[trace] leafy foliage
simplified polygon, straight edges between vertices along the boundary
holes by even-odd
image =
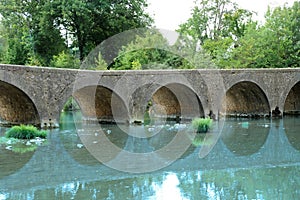
[[[248,10],[240,8],[233,0],[196,0],[190,19],[180,25],[178,39],[174,45],[170,45],[166,39],[155,29],[136,35],[128,35],[120,40],[112,42],[102,53],[96,52],[91,61],[85,63],[86,68],[99,70],[114,69],[183,69],[206,68],[264,68],[299,67],[300,59],[300,2],[296,0],[291,7],[286,6],[269,9],[266,15],[264,24],[260,24],[252,20],[254,13]],[[86,57],[91,50],[111,36],[127,30],[149,27],[153,21],[145,12],[147,5],[146,0],[105,0],[101,1],[69,0],[52,0],[26,1],[12,0],[10,1],[0,1],[0,12],[1,16],[0,31],[0,62],[4,63],[51,66],[65,68],[77,68],[83,65]]]
[[[193,43],[193,40],[185,37],[184,36],[180,36],[174,45],[170,45],[167,39],[156,29],[150,29],[143,34],[135,36],[137,37],[132,42],[122,48],[118,56],[114,61],[113,65],[109,67],[113,69],[123,70],[136,69],[134,70],[156,69],[187,69],[204,68],[211,65],[209,56],[202,51],[202,49],[197,49],[197,44]]]
[[[80,63],[79,59],[76,58],[72,55],[63,51],[59,55],[55,56],[53,56],[53,59],[51,61],[50,66],[60,68],[78,68],[80,67]]]
[[[67,52],[71,49],[78,49],[78,52],[71,52],[83,61],[84,57],[96,46],[104,40],[113,35],[129,29],[148,26],[152,23],[152,19],[145,13],[144,8],[148,6],[144,0],[123,0],[113,1],[109,0],[99,1],[72,0],[54,0],[26,1],[13,0],[9,1],[0,1],[1,27],[0,35],[1,40],[0,57],[1,62],[16,64],[23,64],[43,65],[48,66],[53,58],[62,52]],[[73,67],[71,65],[66,67]]]
[[[250,11],[238,8],[237,4],[229,0],[195,0],[196,5],[192,12],[192,17],[180,26],[179,32],[190,36],[195,39],[200,41],[200,44],[203,44],[206,39],[210,39],[215,40],[226,37],[231,37],[235,38],[243,35],[247,22],[251,20],[252,13]]]
[[[252,20],[252,12],[240,8],[230,0],[206,0],[200,2],[196,0],[196,5],[193,11],[192,17],[185,23],[180,26],[179,32],[197,41],[202,47],[211,57],[214,63],[220,68],[266,68],[299,67],[300,55],[300,32],[299,30],[300,24],[299,20],[300,16],[300,2],[296,0],[291,8],[286,6],[269,9],[265,17],[266,22],[260,25],[256,22]]]
[[[8,130],[5,134],[6,137],[8,138],[25,139],[32,139],[38,137],[42,138],[46,138],[47,134],[47,131],[41,130],[39,130],[35,127],[31,125],[21,125],[19,126],[14,126]]]
[[[208,118],[196,118],[192,120],[192,125],[195,130],[196,128],[197,133],[205,133],[211,128],[213,121],[212,119]]]
[[[266,16],[266,22],[262,27],[254,23],[248,26],[248,29],[243,37],[239,41],[239,46],[232,51],[232,60],[235,60],[235,64],[233,61],[233,67],[256,68],[271,68],[294,67],[299,67],[300,57],[300,38],[299,29],[300,25],[299,21],[300,13],[299,11],[300,7],[300,2],[295,2],[292,7],[278,7],[273,10],[269,10]]]

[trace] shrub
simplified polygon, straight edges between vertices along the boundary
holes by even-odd
[[[192,124],[193,128],[197,130],[197,133],[205,133],[211,128],[213,120],[209,118],[195,118],[194,120],[193,118]]]
[[[58,68],[73,68],[78,69],[80,67],[80,63],[79,59],[75,58],[72,54],[68,53],[65,53],[64,51],[59,54],[60,55],[54,56],[50,63],[50,66]]]
[[[31,125],[22,125],[18,126],[14,126],[7,131],[5,135],[6,135],[7,138],[27,139],[32,139],[38,137],[42,138],[46,138],[47,134],[47,132],[43,130],[41,131],[39,130],[35,127]]]

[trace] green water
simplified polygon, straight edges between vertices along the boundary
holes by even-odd
[[[53,130],[49,133],[48,141],[34,150],[23,153],[8,150],[6,144],[0,145],[0,200],[5,199],[114,199],[201,199],[288,199],[300,199],[300,118],[288,118],[272,120],[227,120],[223,122],[215,123],[215,130],[221,131],[216,144],[210,139],[203,141],[204,137],[197,136],[200,141],[195,146],[189,125],[140,126],[84,124],[78,122],[79,116],[64,114],[62,118],[61,128]],[[183,136],[177,146],[174,145],[161,154],[157,158],[167,162],[166,166],[152,170],[152,166],[160,162],[144,156],[143,164],[137,160],[122,160],[121,156],[124,149],[130,154],[147,155],[159,151],[172,143],[179,134]],[[107,144],[113,144],[120,152],[104,152]],[[212,147],[205,157],[198,157],[204,146]],[[183,150],[181,145],[186,140],[190,139],[190,146]],[[91,139],[90,146],[85,139],[86,134]],[[5,133],[6,128],[0,128],[1,136]],[[108,139],[105,143],[100,133]],[[177,154],[181,156],[172,158],[172,154]],[[117,160],[119,165],[112,165]],[[100,153],[101,163],[98,158]],[[103,151],[97,151],[98,147]]]

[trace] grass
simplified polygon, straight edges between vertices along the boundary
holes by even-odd
[[[14,126],[8,130],[5,134],[6,137],[8,138],[25,139],[33,139],[37,137],[44,138],[46,138],[47,134],[47,132],[43,130],[39,130],[35,127],[31,125],[21,125],[19,126]]]
[[[209,118],[196,118],[192,120],[192,125],[195,130],[196,128],[196,132],[199,133],[204,133],[209,132],[207,131],[211,128],[213,121],[213,120]]]

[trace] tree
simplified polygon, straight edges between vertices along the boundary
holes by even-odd
[[[277,45],[276,49],[273,49],[277,52],[277,56],[282,59],[281,67],[295,67],[299,66],[300,56],[300,20],[299,22],[300,16],[300,2],[295,0],[293,6],[289,7],[285,5],[282,7],[278,7],[273,10],[269,9],[266,16],[266,27],[274,33],[277,41],[276,43]]]
[[[206,39],[210,39],[215,40],[219,38],[230,37],[240,37],[245,30],[245,26],[251,19],[252,14],[250,11],[239,8],[236,3],[234,3],[230,0],[200,0],[196,1],[196,5],[193,9],[192,13],[192,17],[188,19],[186,23],[181,24],[178,31],[182,34],[190,35],[191,37],[200,41],[200,44],[203,44]]]
[[[144,69],[167,68],[172,68],[167,63],[171,56],[169,49],[170,47],[167,40],[160,34],[158,30],[153,29],[149,29],[143,33],[137,34],[134,40],[127,45],[122,47],[119,53],[117,59],[116,57],[112,66],[112,69],[124,70],[125,69]]]
[[[233,49],[232,54],[232,60],[235,67],[260,68],[266,68],[299,67],[300,57],[300,39],[299,28],[300,26],[299,21],[300,15],[299,8],[299,2],[295,2],[292,7],[282,6],[284,7],[278,7],[273,10],[269,9],[266,15],[266,24],[259,26],[256,24],[252,24],[245,33],[245,35],[239,40],[239,44],[237,48]]]
[[[131,42],[127,45],[123,46],[117,57],[114,61],[110,68],[120,70],[139,69],[184,69],[207,68],[212,66],[209,55],[205,54],[198,44],[194,43],[194,40],[183,35],[180,35],[174,45],[170,45],[167,39],[161,34],[159,30],[155,29],[149,29],[144,32],[136,34],[136,38]]]
[[[56,0],[61,2],[62,12],[63,15],[61,20],[64,27],[67,31],[67,34],[72,36],[74,38],[72,46],[78,46],[80,60],[83,61],[84,57],[96,46],[109,37],[124,31],[131,29],[150,26],[152,20],[144,11],[144,9],[147,5],[144,0],[106,0],[100,1],[94,0],[90,1],[84,0],[63,0],[65,1]]]
[[[200,41],[189,36],[184,34],[180,34],[176,42],[172,47],[173,52],[177,52],[177,55],[179,55],[183,58],[186,63],[182,65],[184,69],[185,68],[191,69],[192,68],[216,68],[216,67],[212,61],[212,60],[211,56],[206,53],[203,48],[204,47],[200,45]]]
[[[179,30],[178,30],[181,34],[191,38],[195,41],[194,43],[202,46],[202,49],[210,55],[215,64],[222,68],[230,66],[230,53],[232,49],[237,45],[239,39],[244,35],[247,28],[247,25],[251,22],[252,12],[244,9],[238,8],[237,4],[232,2],[231,0],[204,0],[202,1],[196,1],[196,5],[192,12],[192,17],[185,23],[181,25]]]
[[[82,62],[88,52],[109,37],[129,29],[151,25],[152,19],[143,11],[147,5],[145,1],[131,0],[105,0],[101,1],[95,0],[41,0],[37,1],[25,0],[12,0],[10,1],[1,1],[0,6],[1,22],[4,27],[6,34],[4,35],[7,41],[7,47],[5,55],[2,59],[9,63],[21,64],[32,63],[40,63],[44,65],[49,65],[53,57],[63,52],[69,52],[68,48],[73,49],[78,49],[79,57]]]
[[[0,12],[2,16],[1,22],[6,32],[4,36],[8,43],[7,52],[3,59],[6,63],[20,64],[24,65],[29,63],[33,60],[40,60],[38,62],[43,65],[48,65],[53,56],[66,48],[63,39],[61,38],[60,31],[54,26],[55,22],[54,23],[55,18],[52,13],[53,8],[51,3],[45,0],[37,1],[27,1],[13,0],[11,1],[0,2]]]

